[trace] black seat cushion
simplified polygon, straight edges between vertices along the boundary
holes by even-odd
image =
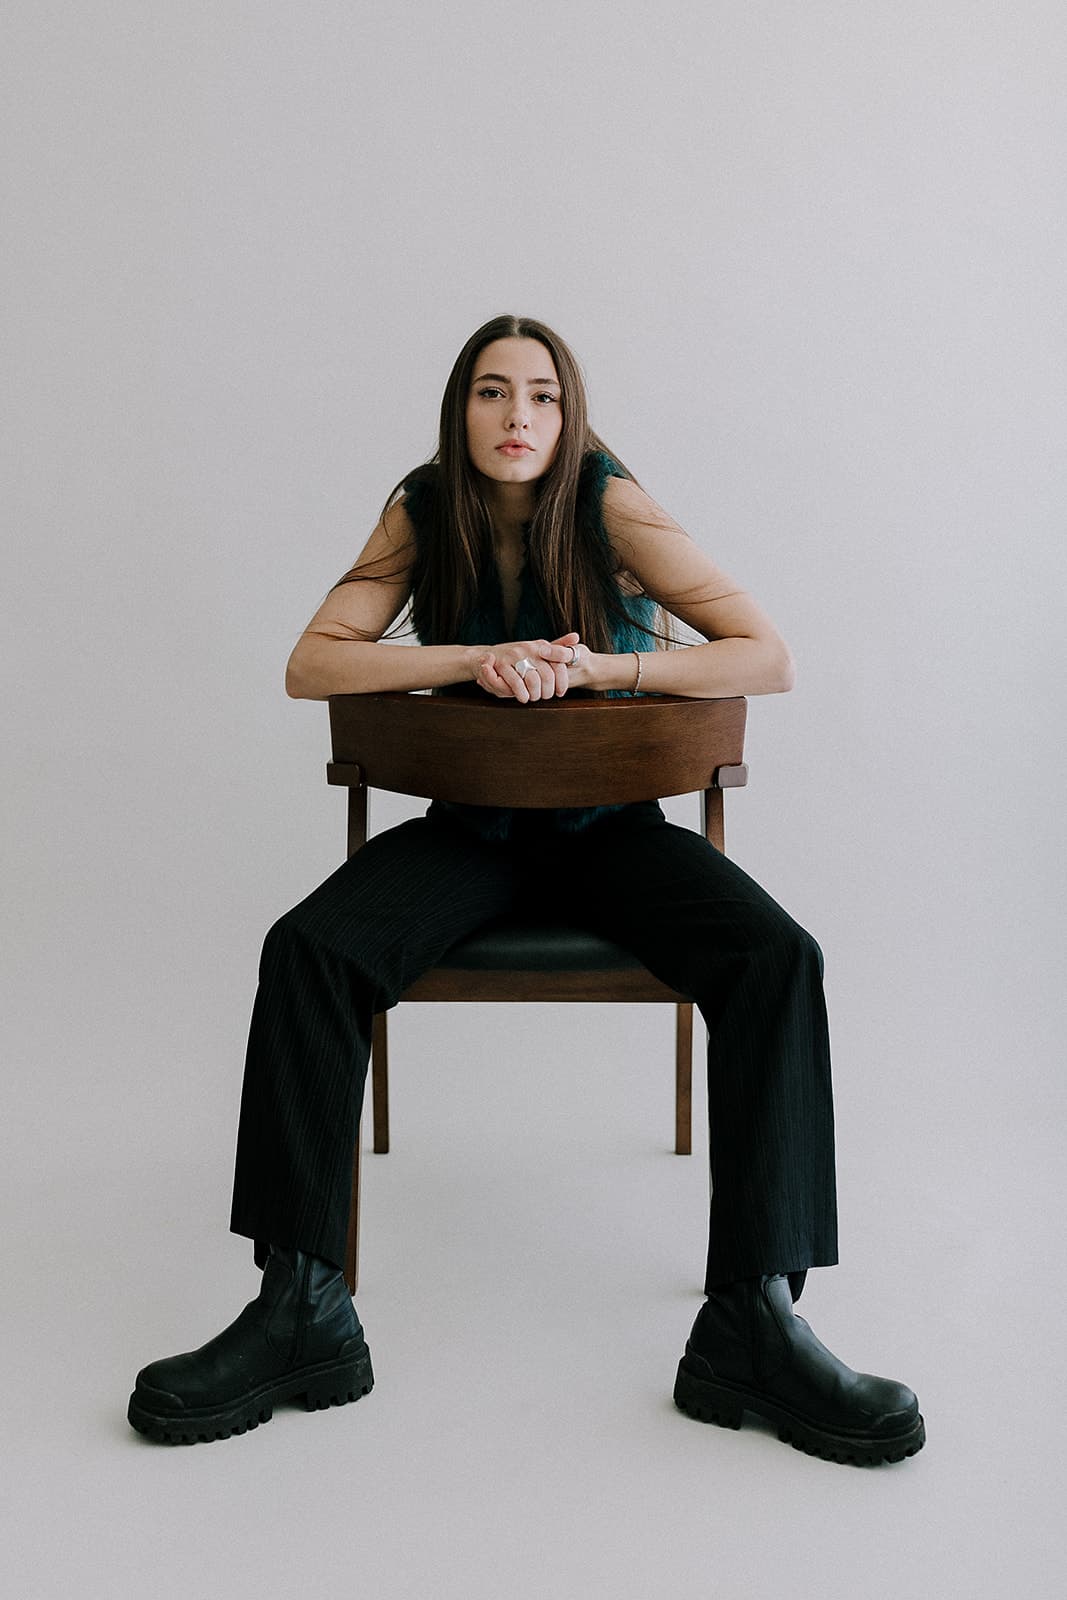
[[[594,933],[556,921],[518,919],[507,916],[488,923],[452,946],[439,961],[439,967],[463,970],[524,970],[533,971],[642,969],[638,958],[618,945]]]

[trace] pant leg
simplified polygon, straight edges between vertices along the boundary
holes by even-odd
[[[378,834],[271,929],[265,939],[247,1049],[236,1155],[231,1230],[254,1240],[260,1265],[270,1242],[299,1248],[339,1264],[343,1264],[350,1200],[350,1176],[376,1011],[392,1006],[404,988],[437,960],[453,942],[511,905],[514,875],[507,847],[477,839],[444,820],[420,818]]]
[[[820,946],[759,885],[694,831],[668,824],[656,806],[636,807],[600,821],[570,842],[560,863],[571,889],[568,913],[634,951],[656,975],[694,998],[708,1027],[708,1089],[711,1192],[706,1288],[759,1273],[790,1272],[798,1289],[805,1268],[837,1262],[833,1108]]]

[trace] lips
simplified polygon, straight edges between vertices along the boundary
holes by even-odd
[[[506,441],[505,443],[497,447],[498,451],[516,455],[532,451],[532,447],[521,442],[515,441]]]

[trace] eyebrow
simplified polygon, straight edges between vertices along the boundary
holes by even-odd
[[[510,377],[495,373],[484,373],[471,381],[476,383],[488,380],[493,380],[509,384],[513,381]],[[554,379],[541,378],[541,379],[526,380],[533,386],[545,386],[560,387],[558,380]]]

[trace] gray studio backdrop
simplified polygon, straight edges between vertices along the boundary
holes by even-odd
[[[887,1236],[901,1164],[936,1204],[946,1164],[958,1189],[1005,1139],[1034,1161],[1063,1102],[1057,984],[1061,939],[1063,396],[1063,22],[1059,4],[638,3],[401,5],[37,0],[5,6],[4,691],[5,1175],[16,1220],[29,1173],[78,1186],[136,1154],[214,1174],[189,1200],[198,1228],[224,1227],[242,1048],[262,931],[340,860],[344,802],[325,787],[326,709],[285,700],[282,671],[296,633],[361,545],[391,484],[433,449],[439,393],[460,343],[487,316],[514,308],[557,325],[588,372],[594,424],[653,494],[776,617],[799,662],[794,693],[750,702],[750,788],[729,800],[728,847],[824,944],[836,1055],[848,1250],[864,1254],[873,1199]],[[575,1013],[576,1054],[596,1057],[597,1013]],[[408,1024],[413,1050],[460,1023],[424,1017]],[[658,1022],[634,1021],[636,1049],[660,1049]],[[954,1242],[984,1268],[988,1246],[962,1230]]]

